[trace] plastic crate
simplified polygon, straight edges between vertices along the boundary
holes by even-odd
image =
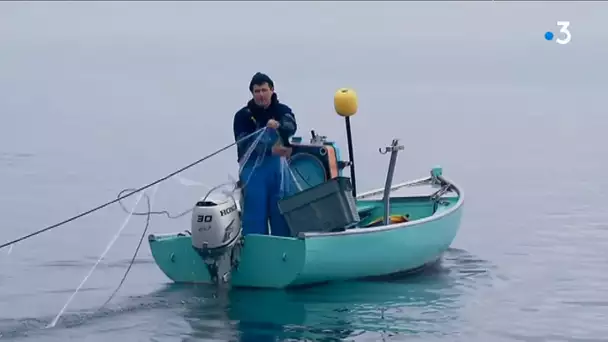
[[[328,232],[344,230],[349,226],[356,224],[360,220],[357,209],[355,200],[352,194],[352,185],[349,178],[345,177],[336,177],[326,182],[297,193],[289,197],[281,199],[278,204],[280,211],[284,216],[291,231],[292,236],[296,236],[301,232]]]

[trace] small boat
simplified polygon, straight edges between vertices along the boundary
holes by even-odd
[[[429,176],[393,185],[393,179],[398,152],[404,148],[397,139],[379,152],[391,155],[384,187],[357,194],[349,119],[357,110],[356,93],[350,89],[341,89],[334,95],[334,105],[337,113],[345,118],[350,161],[341,161],[339,146],[312,131],[310,142],[304,144],[301,138],[292,138],[293,151],[290,160],[290,168],[299,184],[304,184],[304,189],[278,202],[293,234],[289,237],[251,234],[242,236],[240,223],[241,207],[238,195],[221,200],[209,200],[207,195],[193,207],[191,230],[167,234],[152,234],[147,237],[155,262],[166,276],[176,283],[193,283],[228,284],[233,287],[285,288],[336,281],[385,276],[413,271],[438,261],[451,244],[459,230],[464,201],[463,190],[443,176],[441,167],[432,167]],[[344,177],[343,169],[350,167],[351,177]]]

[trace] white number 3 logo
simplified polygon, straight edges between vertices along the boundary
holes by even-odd
[[[559,44],[563,45],[568,44],[571,40],[571,33],[568,28],[571,22],[567,21],[557,21],[557,25],[560,26],[560,31],[564,36],[564,38],[557,38],[556,41]]]

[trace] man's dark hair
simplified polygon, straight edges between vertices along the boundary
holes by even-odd
[[[274,84],[271,78],[267,75],[263,73],[259,72],[257,72],[252,78],[249,87],[250,92],[254,91],[253,90],[254,85],[262,86],[266,82],[272,90],[274,88]]]

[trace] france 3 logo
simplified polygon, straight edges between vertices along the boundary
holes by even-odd
[[[556,24],[559,28],[558,36],[551,31],[547,31],[544,36],[547,41],[552,41],[555,37],[555,42],[561,45],[565,45],[569,43],[572,39],[572,35],[569,28],[571,23],[568,21],[557,21]]]

